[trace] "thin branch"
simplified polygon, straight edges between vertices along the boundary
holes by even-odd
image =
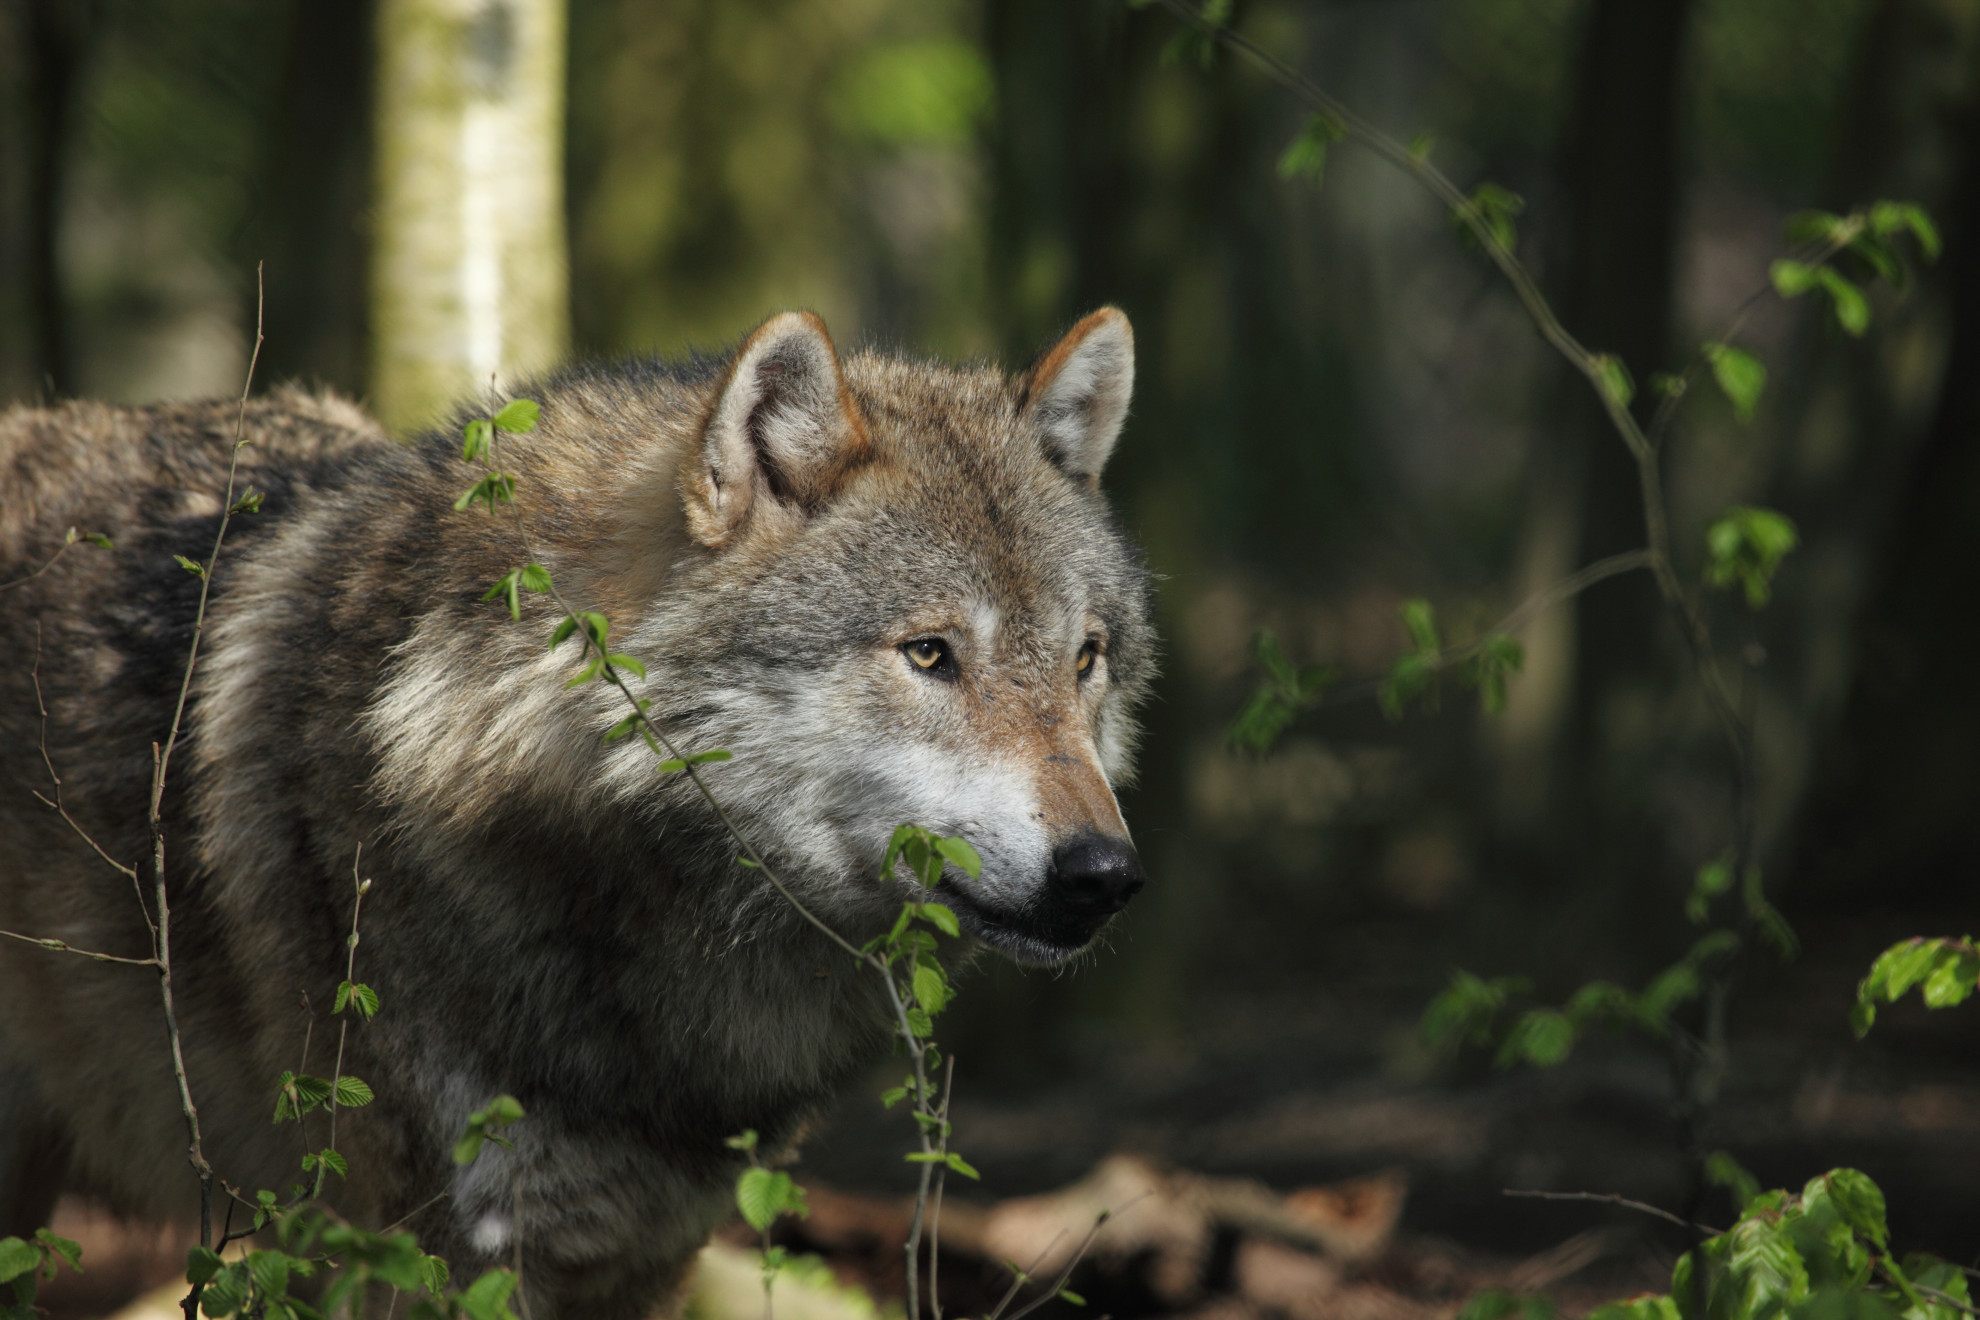
[[[67,529],[64,541],[54,554],[39,567],[24,576],[5,583],[0,583],[0,594],[38,579],[52,569],[72,547],[81,542],[107,543],[107,537],[99,541],[100,533],[80,533],[77,527],[72,526]]]
[[[935,1174],[932,1208],[928,1218],[928,1228],[930,1248],[929,1273],[930,1310],[934,1320],[942,1320],[942,1309],[939,1297],[939,1233],[943,1196],[946,1181],[948,1145],[950,1130],[948,1117],[953,1088],[955,1057],[951,1054],[946,1057],[940,1105],[937,1111],[939,1142],[937,1150],[944,1158],[943,1162],[934,1166]]]
[[[359,920],[363,898],[370,887],[370,881],[359,878],[363,843],[359,841],[354,855],[353,866],[354,900],[351,930],[347,940],[346,985],[355,986],[355,953],[360,941]],[[349,1015],[356,1007],[354,989],[339,1015],[340,1023],[338,1046],[331,1082],[329,1102],[330,1129],[329,1148],[335,1151],[338,1111],[338,1082],[341,1077],[349,1026]],[[319,1166],[317,1184],[319,1193],[326,1173]]]
[[[36,937],[7,930],[0,930],[0,936],[34,944],[47,950],[74,954],[98,962],[154,967],[159,965],[156,958],[134,958],[97,952],[76,947],[60,939]]]
[[[155,931],[136,868],[123,864],[108,854],[80,824],[67,811],[62,799],[63,782],[55,768],[47,748],[47,728],[49,717],[39,680],[42,637],[40,620],[36,619],[36,644],[31,676],[40,721],[39,732],[39,749],[55,793],[53,800],[34,789],[32,795],[58,813],[76,834],[111,867],[131,879],[137,895],[140,909],[155,939]]]
[[[1502,1189],[1502,1195],[1509,1197],[1559,1201],[1593,1202],[1616,1205],[1650,1215],[1681,1227],[1698,1231],[1711,1236],[1718,1236],[1723,1230],[1689,1220],[1650,1204],[1613,1194],[1585,1192],[1560,1192],[1520,1189]]]
[[[149,803],[149,819],[155,883],[156,921],[154,944],[162,1000],[181,1105],[188,1132],[188,1159],[200,1182],[200,1244],[212,1245],[212,1195],[215,1173],[204,1153],[198,1113],[189,1085],[173,989],[165,837],[162,818],[163,797],[172,755],[181,733],[188,696],[196,670],[213,578],[234,509],[239,454],[248,442],[244,433],[245,411],[264,338],[265,291],[262,265],[257,263],[257,332],[237,411],[236,428],[221,515],[210,555],[200,574],[201,587],[179,693],[164,744],[153,743],[154,768]],[[195,1320],[201,1289],[194,1285],[182,1305],[188,1320]]]

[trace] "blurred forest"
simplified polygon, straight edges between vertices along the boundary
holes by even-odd
[[[1590,1218],[1586,1209],[1501,1201],[1501,1186],[1580,1188],[1681,1202],[1662,1063],[1626,1043],[1590,1045],[1557,1073],[1508,1073],[1427,1052],[1415,1022],[1453,968],[1529,975],[1555,1000],[1593,975],[1636,985],[1689,946],[1683,895],[1731,836],[1721,748],[1647,577],[1618,577],[1534,624],[1503,716],[1452,687],[1438,711],[1389,722],[1371,699],[1314,711],[1266,758],[1228,752],[1223,733],[1255,681],[1251,637],[1270,626],[1294,659],[1375,676],[1409,645],[1397,605],[1425,596],[1455,631],[1484,627],[1534,591],[1643,537],[1632,466],[1587,392],[1544,347],[1503,282],[1406,176],[1342,146],[1318,188],[1274,168],[1304,112],[1243,63],[1164,59],[1174,19],[1104,0],[570,0],[566,198],[573,344],[586,355],[719,349],[777,308],[816,308],[840,340],[1021,364],[1081,312],[1110,301],[1129,312],[1141,347],[1136,409],[1106,484],[1157,572],[1166,661],[1138,783],[1123,799],[1153,879],[1104,952],[1060,976],[984,964],[968,981],[947,1034],[961,1064],[957,1139],[1002,1193],[1064,1181],[1116,1146],[1284,1184],[1406,1166],[1411,1224],[1509,1248],[1542,1247]],[[1980,1248],[1968,1173],[1980,1151],[1980,1018],[1899,1008],[1860,1046],[1844,1021],[1857,978],[1893,938],[1964,932],[1980,865],[1980,365],[1980,0],[1239,0],[1233,25],[1396,136],[1433,133],[1435,160],[1466,186],[1488,178],[1524,196],[1519,245],[1576,335],[1644,379],[1677,363],[1765,281],[1790,214],[1890,197],[1923,202],[1946,233],[1946,255],[1853,340],[1804,302],[1765,301],[1743,338],[1772,374],[1752,425],[1705,389],[1687,401],[1666,457],[1680,572],[1697,580],[1705,525],[1734,503],[1782,509],[1802,530],[1766,610],[1712,598],[1756,733],[1766,884],[1803,939],[1795,964],[1750,967],[1732,1006],[1733,1057],[1706,1140],[1737,1152],[1769,1186],[1852,1161],[1884,1182],[1899,1233],[1962,1260]],[[255,261],[267,261],[266,381],[290,376],[366,394],[373,11],[366,0],[0,0],[0,401],[80,394],[133,402],[238,391],[253,330]],[[893,1177],[899,1132],[860,1094],[806,1156],[818,1176],[852,1187]]]

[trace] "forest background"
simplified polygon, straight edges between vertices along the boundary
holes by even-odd
[[[1683,907],[1699,863],[1728,845],[1722,754],[1647,577],[1609,580],[1530,625],[1504,714],[1486,718],[1467,692],[1394,723],[1369,699],[1310,712],[1267,758],[1229,751],[1224,734],[1257,678],[1251,638],[1270,627],[1294,659],[1373,677],[1411,646],[1398,606],[1423,596],[1456,631],[1477,630],[1578,566],[1642,543],[1634,471],[1594,404],[1531,330],[1510,291],[1406,177],[1342,146],[1319,187],[1276,168],[1305,112],[1244,62],[1164,58],[1174,19],[1107,0],[570,0],[565,191],[571,342],[580,354],[716,352],[776,308],[813,307],[846,343],[1021,363],[1081,312],[1110,301],[1129,312],[1141,350],[1135,414],[1107,485],[1154,567],[1167,657],[1138,784],[1122,800],[1153,879],[1103,952],[1068,975],[983,965],[944,1030],[959,1063],[958,1138],[1000,1193],[1059,1183],[1122,1144],[1198,1168],[1296,1184],[1402,1164],[1413,1176],[1408,1223],[1514,1251],[1556,1242],[1586,1211],[1499,1198],[1503,1186],[1610,1191],[1673,1206],[1687,1197],[1658,1056],[1597,1040],[1546,1074],[1430,1052],[1416,1023],[1453,968],[1530,975],[1553,1001],[1593,976],[1638,985],[1690,945]],[[1765,611],[1726,613],[1756,744],[1760,855],[1769,890],[1802,938],[1797,962],[1750,971],[1731,1017],[1731,1065],[1705,1133],[1774,1187],[1852,1163],[1885,1185],[1897,1235],[1963,1260],[1980,1246],[1967,1173],[1980,1151],[1975,1019],[1901,1005],[1860,1045],[1845,1024],[1857,978],[1894,938],[1965,931],[1980,852],[1980,611],[1980,257],[1980,0],[1247,0],[1234,27],[1403,139],[1427,130],[1445,171],[1521,193],[1520,247],[1573,332],[1647,381],[1763,287],[1790,214],[1899,196],[1939,218],[1947,253],[1855,340],[1803,303],[1765,304],[1743,336],[1772,378],[1752,423],[1703,393],[1686,406],[1665,459],[1681,573],[1698,578],[1706,525],[1735,503],[1781,509],[1802,532]],[[0,22],[0,401],[80,395],[132,402],[236,392],[253,335],[256,261],[267,263],[267,339],[259,373],[372,393],[368,277],[375,230],[372,6],[355,0],[6,0]],[[861,1096],[807,1153],[806,1170],[845,1187],[886,1181],[896,1137]]]

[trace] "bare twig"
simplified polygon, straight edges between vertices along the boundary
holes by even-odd
[[[248,442],[244,434],[245,409],[264,338],[264,295],[262,265],[257,263],[257,332],[237,412],[236,428],[222,510],[211,553],[199,574],[201,587],[179,693],[165,741],[153,744],[154,765],[148,815],[152,845],[156,911],[154,943],[162,1000],[181,1105],[188,1132],[188,1159],[200,1183],[200,1245],[212,1245],[212,1197],[215,1173],[203,1150],[198,1110],[190,1089],[174,996],[165,838],[162,817],[163,798],[171,759],[181,733],[186,705],[196,669],[213,578],[234,509],[239,454]],[[201,1288],[194,1284],[182,1305],[188,1320],[196,1316]]]
[[[50,558],[33,571],[21,577],[5,583],[0,583],[0,592],[5,592],[36,580],[52,569],[62,558],[70,548],[83,541],[99,544],[107,544],[107,539],[96,533],[82,533],[74,525],[67,529],[63,543]]]
[[[36,619],[36,646],[31,676],[39,717],[39,750],[54,790],[53,799],[35,790],[34,796],[59,814],[75,833],[107,864],[131,880],[138,899],[139,908],[155,938],[155,931],[136,868],[117,861],[69,814],[62,799],[63,782],[56,770],[47,748],[47,728],[49,717],[39,678],[42,638],[40,620]]]
[[[71,953],[98,962],[157,967],[159,962],[154,958],[134,958],[103,953],[75,947],[60,939],[37,937],[0,929],[1,936],[36,945],[47,950]]]
[[[1653,1205],[1614,1194],[1586,1192],[1561,1192],[1521,1189],[1502,1189],[1502,1195],[1518,1198],[1563,1201],[1595,1202],[1615,1205],[1651,1215],[1681,1227],[1698,1231],[1711,1236],[1718,1236],[1722,1230],[1689,1220]]]

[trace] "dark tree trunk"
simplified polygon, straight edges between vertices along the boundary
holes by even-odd
[[[254,260],[265,260],[267,341],[262,362],[266,381],[298,376],[354,392],[363,389],[366,365],[366,237],[362,223],[369,196],[374,21],[372,0],[297,0],[290,16],[272,119],[265,136],[261,174],[265,208],[250,250],[241,253],[250,269]]]
[[[1863,904],[1970,909],[1971,876],[1980,864],[1980,812],[1975,811],[1975,789],[1980,783],[1980,691],[1971,674],[1980,647],[1980,414],[1980,98],[1974,98],[1959,115],[1959,169],[1944,209],[1945,271],[1951,326],[1947,363],[1931,429],[1893,509],[1857,628],[1859,661],[1846,713],[1823,758],[1819,786],[1808,811],[1801,870],[1811,899]]]
[[[31,323],[32,372],[38,385],[56,398],[74,391],[74,364],[58,263],[58,240],[69,153],[69,127],[76,83],[94,24],[96,6],[92,0],[29,0],[26,7],[27,151],[24,254],[27,265],[27,304]]]

